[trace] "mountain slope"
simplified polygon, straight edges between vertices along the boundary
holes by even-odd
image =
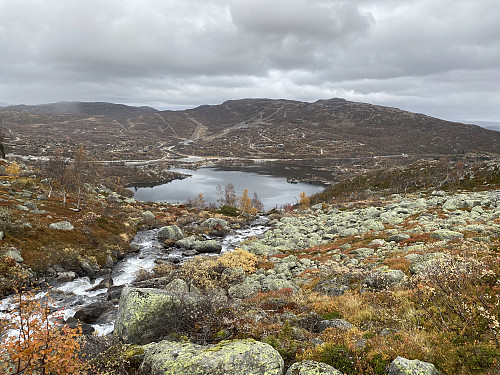
[[[497,157],[500,149],[500,133],[475,126],[451,122],[394,108],[371,105],[336,98],[312,103],[287,100],[257,99],[230,100],[218,105],[206,105],[182,111],[160,111],[147,107],[136,107],[107,103],[78,103],[66,102],[36,106],[13,106],[0,109],[0,122],[12,151],[22,154],[48,154],[55,148],[75,149],[79,143],[91,149],[94,156],[104,159],[113,158],[150,159],[168,156],[190,155],[224,157],[261,158],[301,161],[330,168],[335,165],[360,165],[364,168],[380,163],[392,163],[394,159],[444,156],[456,156],[488,154]]]

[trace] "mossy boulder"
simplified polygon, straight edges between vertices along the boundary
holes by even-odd
[[[439,240],[448,240],[461,239],[465,236],[462,233],[455,231],[444,229],[439,229],[435,231],[430,235],[431,238]]]
[[[163,341],[143,346],[145,354],[141,369],[142,374],[155,375],[190,375],[194,374],[201,375],[282,375],[284,368],[283,360],[277,351],[267,344],[253,340],[243,340],[223,341],[216,345],[210,346],[202,346],[194,344]]]
[[[327,364],[319,362],[306,360],[294,363],[288,370],[285,375],[342,375],[342,373],[333,367]]]
[[[410,360],[401,357],[397,357],[390,365],[388,371],[388,375],[440,375],[439,371],[435,367],[434,365],[430,363],[417,360]]]
[[[172,240],[174,241],[182,239],[184,235],[180,228],[176,225],[173,225],[169,226],[164,226],[159,229],[158,234],[158,239],[161,240]]]
[[[196,308],[197,304],[197,299],[190,294],[184,293],[176,293],[159,289],[145,288],[125,288],[122,293],[120,299],[117,319],[115,325],[115,335],[121,340],[127,343],[136,344],[143,344],[158,340],[173,332],[178,332],[187,329],[188,312]]]

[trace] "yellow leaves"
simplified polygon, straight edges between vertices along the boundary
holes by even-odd
[[[305,194],[307,193],[303,192],[301,194],[300,192],[299,208],[303,210],[308,209],[310,206],[310,198]]]
[[[256,272],[257,268],[258,259],[256,255],[248,252],[244,250],[238,248],[231,252],[227,252],[221,256],[218,260],[222,265],[228,268],[242,268],[245,272],[250,273]]]
[[[33,292],[20,291],[16,296],[17,305],[10,320],[3,318],[0,325],[7,330],[13,330],[14,335],[4,335],[0,347],[0,357],[9,358],[9,361],[0,361],[0,371],[7,375],[20,373],[27,374],[41,373],[58,375],[69,374],[78,374],[83,365],[77,355],[81,345],[79,341],[81,334],[80,328],[72,329],[66,326],[61,327],[59,323],[54,322],[54,317],[50,315],[49,302],[42,302],[36,298]]]
[[[254,207],[254,206],[251,199],[249,198],[248,193],[248,189],[244,188],[243,194],[240,198],[240,205],[239,207],[242,212],[247,214],[254,215],[259,211]]]
[[[14,178],[14,179],[19,177],[21,170],[20,166],[15,162],[13,162],[5,168],[5,172],[7,176]]]

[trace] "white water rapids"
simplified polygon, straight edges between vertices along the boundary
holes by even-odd
[[[113,287],[125,286],[131,284],[135,279],[137,272],[142,269],[148,271],[153,269],[158,259],[171,260],[182,262],[188,258],[182,255],[182,251],[169,249],[168,252],[157,239],[158,229],[139,231],[131,243],[139,245],[140,249],[137,253],[129,255],[116,264],[110,276],[113,282]],[[63,316],[65,320],[73,316],[78,310],[95,302],[104,302],[108,296],[108,288],[94,289],[105,277],[100,277],[92,280],[87,277],[79,277],[72,281],[55,283],[49,293],[51,298],[55,303],[57,309],[63,309]],[[240,243],[248,238],[262,235],[268,228],[267,223],[268,219],[263,216],[253,221],[250,227],[235,231],[221,240],[222,249],[221,253],[233,250]],[[92,326],[95,330],[97,335],[106,335],[112,332],[114,328],[114,320],[118,306],[114,306],[113,312],[103,314]],[[0,300],[0,318],[14,319],[12,313],[15,309],[16,305],[11,296]],[[47,296],[48,292],[39,292],[35,298],[43,298]]]

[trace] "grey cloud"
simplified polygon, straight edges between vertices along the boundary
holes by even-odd
[[[2,53],[0,75],[0,101],[36,103],[63,100],[101,100],[175,108],[179,108],[243,97],[279,97],[311,101],[332,96],[396,106],[444,117],[468,116],[500,121],[498,113],[500,90],[496,84],[500,79],[500,25],[498,18],[500,3],[496,0],[427,0],[411,1],[389,0],[184,0],[128,0],[0,0],[0,49]]]

